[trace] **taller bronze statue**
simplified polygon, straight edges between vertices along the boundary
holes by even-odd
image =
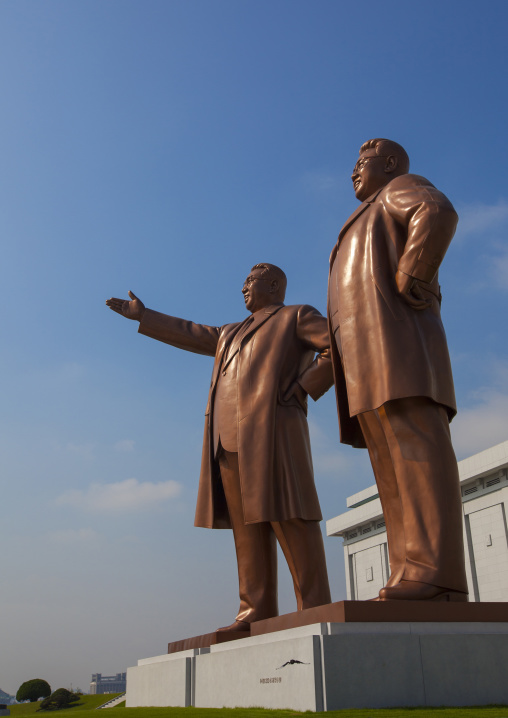
[[[270,264],[257,264],[246,279],[242,290],[246,307],[251,314],[246,320],[217,327],[197,324],[147,309],[130,291],[131,301],[113,298],[105,302],[112,310],[130,319],[138,320],[140,333],[182,349],[215,357],[207,409],[195,525],[208,528],[232,528],[236,547],[239,581],[240,607],[235,622],[219,631],[249,631],[251,622],[278,615],[276,538],[280,543],[292,575],[298,610],[329,603],[331,599],[322,537],[319,522],[322,518],[314,481],[307,420],[307,394],[316,400],[332,386],[333,378],[326,318],[309,305],[284,306],[286,276],[280,268]]]
[[[386,585],[379,593],[379,600],[434,600],[467,601],[462,528],[461,502],[457,464],[450,438],[449,423],[456,411],[453,381],[446,339],[440,314],[441,296],[437,272],[455,231],[458,217],[450,201],[425,178],[409,173],[409,158],[400,144],[384,139],[374,139],[362,144],[352,177],[355,194],[361,204],[343,226],[330,258],[328,314],[341,437],[341,442],[368,449],[386,522],[391,573]]]

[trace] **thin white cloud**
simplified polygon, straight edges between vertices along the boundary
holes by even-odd
[[[92,483],[86,490],[72,490],[66,492],[56,499],[57,505],[65,505],[93,512],[122,512],[148,508],[177,497],[181,494],[182,487],[180,483],[171,480],[157,483],[147,482],[139,482],[135,477],[118,482],[109,484]]]
[[[459,459],[465,458],[473,454],[488,448],[508,439],[508,362],[502,361],[496,361],[490,364],[488,374],[491,378],[491,386],[481,387],[471,394],[472,405],[465,408],[458,407],[458,413],[451,425],[451,429],[454,446]]]
[[[114,449],[119,452],[126,453],[134,451],[134,446],[135,442],[131,439],[125,439],[119,441],[114,444]]]
[[[311,417],[308,419],[314,470],[316,476],[325,476],[342,481],[349,481],[359,475],[363,475],[368,463],[367,452],[359,451],[339,443],[339,431],[335,416],[332,416],[333,426],[329,434]]]
[[[306,192],[320,195],[332,193],[335,196],[344,184],[343,179],[339,179],[336,175],[323,171],[315,170],[317,171],[308,171],[301,175],[300,180],[301,184]]]
[[[80,457],[89,459],[93,458],[94,450],[94,445],[91,443],[80,444],[69,442],[65,446],[65,450],[70,453],[76,455]]]
[[[321,451],[313,452],[313,464],[316,475],[328,475],[337,478],[344,479],[344,477],[348,477],[354,473],[354,461],[345,454],[345,451],[335,450],[337,451],[323,452]]]
[[[477,255],[475,259],[477,270],[475,277],[468,285],[469,290],[476,294],[492,289],[504,291],[508,290],[508,251],[506,243],[506,236],[508,232],[508,200],[501,199],[495,204],[489,205],[480,203],[458,206],[459,221],[457,231],[457,238],[458,242],[469,238],[477,243]],[[470,243],[468,251],[472,250]]]
[[[479,203],[460,207],[457,209],[459,216],[459,222],[457,230],[457,237],[462,238],[471,235],[482,235],[486,232],[502,226],[508,223],[508,203],[504,200],[500,200],[496,205],[490,205]]]
[[[508,248],[501,247],[496,255],[492,255],[488,260],[492,281],[495,287],[502,290],[508,290]]]
[[[74,529],[53,531],[48,534],[49,540],[53,543],[66,545],[70,543],[76,544],[77,543],[90,543],[96,541],[98,538],[98,534],[93,529],[87,528],[80,529]]]
[[[77,362],[67,362],[58,367],[57,370],[61,378],[66,381],[73,382],[80,379],[85,375],[86,371],[86,366]]]
[[[485,396],[482,402],[474,407],[460,410],[457,416],[452,423],[451,427],[454,446],[459,459],[465,458],[508,439],[508,393],[501,394],[490,391]]]

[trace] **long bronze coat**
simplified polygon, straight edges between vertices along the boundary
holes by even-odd
[[[254,319],[238,346],[238,456],[245,523],[291,519],[322,520],[314,482],[306,410],[293,396],[288,402],[283,397],[296,378],[313,399],[317,400],[334,383],[329,352],[329,339],[326,319],[315,308],[305,305],[286,306],[277,304],[260,310],[253,315]],[[230,522],[217,463],[213,455],[212,433],[215,390],[225,351],[233,340],[239,323],[217,327],[198,324],[146,309],[138,332],[182,349],[215,357],[206,415],[200,479],[194,525],[209,528],[230,528]]]
[[[450,201],[422,176],[407,174],[395,178],[361,204],[344,225],[330,259],[328,313],[333,363],[342,442],[365,447],[356,415],[379,407],[389,400],[419,396],[428,397],[445,406],[451,419],[456,412],[454,388],[447,344],[440,313],[440,289],[438,281],[438,269],[455,231],[458,217]],[[425,298],[431,300],[431,308],[415,311],[401,299],[396,289],[395,276],[398,269],[415,278]]]

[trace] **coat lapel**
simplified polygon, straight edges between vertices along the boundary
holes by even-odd
[[[224,355],[230,340],[230,336],[234,337],[241,323],[238,323],[229,327],[225,334],[221,338],[220,340],[212,374],[211,386],[213,387],[216,383],[219,371],[222,364]]]
[[[243,342],[255,332],[259,327],[284,306],[283,304],[277,304],[268,306],[252,315],[252,319],[249,326],[243,334],[240,327],[236,333],[229,348],[227,360],[222,367],[226,368],[234,356],[239,350]]]
[[[245,330],[245,324],[248,323],[250,328],[254,321],[253,317],[251,315],[239,325],[233,336],[232,340],[228,348],[226,343],[225,351],[227,351],[228,357],[228,363],[233,355],[237,352],[241,344],[242,340],[247,333],[249,329]]]
[[[333,264],[338,250],[339,245],[345,233],[349,228],[358,218],[375,200],[383,188],[380,188],[366,200],[361,204],[357,208],[348,219],[340,231],[337,242],[330,256],[330,266]]]

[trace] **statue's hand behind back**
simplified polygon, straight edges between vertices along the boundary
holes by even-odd
[[[295,397],[302,407],[305,408],[305,401],[307,394],[303,387],[296,380],[289,388],[285,394],[283,398],[284,401],[289,401],[293,397]]]
[[[131,301],[118,298],[111,298],[106,301],[106,305],[116,312],[129,319],[141,321],[145,311],[145,307],[142,301],[138,298],[130,290],[128,293],[131,298]]]
[[[424,297],[416,281],[410,276],[398,270],[396,276],[396,283],[400,298],[415,310],[422,310],[431,306],[431,302]]]

